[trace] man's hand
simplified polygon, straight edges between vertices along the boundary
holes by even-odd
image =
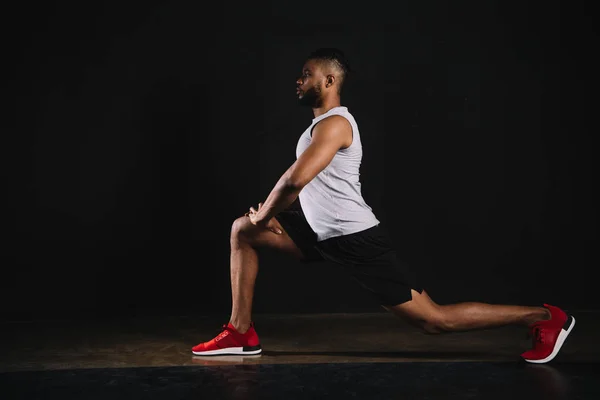
[[[253,225],[267,229],[278,235],[282,234],[283,232],[281,225],[277,222],[275,218],[272,218],[268,221],[258,221],[257,218],[258,211],[261,209],[263,203],[258,203],[258,210],[254,209],[254,207],[250,207],[249,211],[245,215],[249,217],[250,221]]]

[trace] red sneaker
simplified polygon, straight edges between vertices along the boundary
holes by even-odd
[[[543,305],[551,311],[551,319],[539,321],[530,326],[530,334],[533,340],[533,349],[524,352],[521,356],[525,361],[532,363],[546,363],[552,360],[558,353],[575,324],[575,319],[559,308],[546,304]]]
[[[223,325],[223,329],[221,333],[210,341],[198,344],[192,348],[192,354],[199,355],[205,356],[210,355],[251,355],[260,354],[262,351],[259,338],[254,328],[253,322],[247,332],[243,334],[239,333],[230,323],[226,325]]]

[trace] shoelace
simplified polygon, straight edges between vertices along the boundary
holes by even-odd
[[[230,332],[233,333],[233,330],[226,325],[224,324],[219,334],[216,336],[215,340],[220,340],[222,339],[230,333]]]
[[[530,330],[527,336],[533,338],[534,342],[543,343],[541,344],[545,343],[545,329],[543,328],[539,325],[533,325]]]

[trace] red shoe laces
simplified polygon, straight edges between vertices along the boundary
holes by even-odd
[[[545,343],[545,331],[541,326],[537,325],[533,325],[531,328],[530,335],[533,338],[534,342]]]

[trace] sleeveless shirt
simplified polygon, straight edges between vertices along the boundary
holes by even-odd
[[[339,149],[331,161],[316,177],[303,187],[299,195],[299,202],[308,223],[316,234],[318,241],[362,231],[380,223],[374,214],[371,207],[365,202],[361,192],[361,184],[359,178],[359,171],[362,159],[362,146],[358,126],[355,120],[346,107],[338,106],[313,119],[311,124],[302,134],[299,139],[296,150],[297,159],[307,148],[311,142],[313,129],[318,122],[332,115],[338,115],[347,119],[352,127],[352,142],[350,146],[344,149]]]

